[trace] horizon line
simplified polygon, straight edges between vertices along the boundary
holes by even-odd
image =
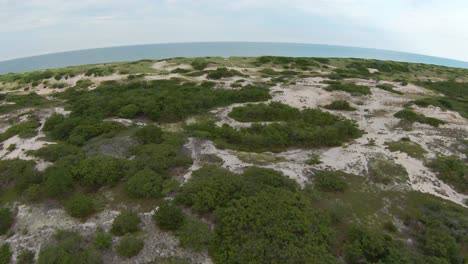
[[[223,43],[239,43],[262,44],[278,44],[301,45],[309,45],[326,46],[348,48],[363,49],[396,53],[400,53],[423,56],[440,59],[449,60],[456,62],[464,63],[468,64],[468,61],[463,60],[424,54],[405,51],[392,50],[376,48],[365,47],[359,46],[351,46],[331,44],[308,43],[298,42],[285,42],[263,41],[194,41],[192,42],[166,42],[154,43],[132,44],[124,45],[106,46],[89,48],[68,50],[63,51],[51,52],[44,53],[22,57],[11,58],[4,60],[0,60],[0,64],[18,60],[26,59],[44,56],[61,54],[77,52],[84,51],[89,51],[103,49],[107,49],[129,47],[147,46],[156,45],[170,45],[193,44]]]

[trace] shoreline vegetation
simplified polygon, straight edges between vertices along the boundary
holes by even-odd
[[[32,258],[41,263],[138,263],[151,259],[156,263],[190,263],[211,260],[215,263],[463,263],[467,260],[468,198],[467,134],[468,128],[468,70],[421,64],[359,59],[266,57],[180,58],[77,66],[60,69],[0,75],[0,264],[16,259],[20,263],[31,263]],[[53,224],[60,230],[49,228]]]

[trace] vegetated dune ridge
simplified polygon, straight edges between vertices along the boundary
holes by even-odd
[[[50,71],[0,75],[0,203],[5,213],[0,215],[0,245],[7,243],[13,263],[29,256],[43,263],[61,258],[57,254],[67,241],[56,230],[73,231],[71,245],[81,245],[76,249],[65,249],[66,254],[83,254],[86,258],[111,263],[235,263],[250,260],[261,251],[262,231],[255,228],[246,237],[232,236],[246,231],[239,226],[264,221],[253,218],[237,225],[231,212],[246,213],[243,203],[251,199],[259,203],[272,192],[280,201],[282,191],[305,201],[267,210],[258,216],[268,218],[269,211],[289,215],[303,202],[305,214],[322,210],[333,220],[313,224],[339,232],[314,234],[330,238],[308,243],[304,235],[293,234],[294,241],[280,235],[284,230],[276,230],[267,254],[255,261],[259,263],[284,260],[299,263],[316,258],[324,261],[329,258],[348,263],[355,263],[356,259],[392,263],[396,247],[404,256],[397,256],[410,263],[436,258],[453,263],[466,256],[466,241],[461,238],[467,224],[467,196],[468,70],[428,65],[353,59],[259,57],[255,58],[217,58],[177,59],[80,66]],[[136,216],[133,227],[119,227],[115,217],[130,209]],[[428,247],[441,231],[451,243],[442,253]],[[374,252],[352,239],[359,235],[377,243],[384,243],[382,252]],[[429,229],[428,218],[440,218],[443,223]],[[277,241],[288,241],[289,246],[274,253]],[[242,249],[241,244],[253,243],[258,249]],[[416,228],[412,222],[428,225],[424,232]],[[385,235],[390,236],[392,242],[383,242]],[[313,243],[330,245],[321,249]],[[445,223],[451,221],[459,223],[453,227]]]

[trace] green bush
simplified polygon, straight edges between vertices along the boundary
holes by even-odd
[[[324,89],[328,91],[344,91],[349,93],[353,95],[367,95],[371,94],[370,88],[367,86],[353,84],[349,83],[332,82],[328,84],[330,85],[324,88]]]
[[[226,124],[220,127],[216,126],[214,122],[202,122],[191,125],[187,128],[196,136],[210,138],[223,147],[227,147],[247,151],[259,152],[266,151],[282,151],[290,147],[298,147],[305,148],[324,146],[337,146],[346,141],[359,137],[361,133],[355,122],[317,109],[303,109],[298,118],[289,120],[283,123],[261,124],[253,124],[252,127],[236,129]]]
[[[343,172],[339,171],[316,171],[315,174],[314,181],[316,188],[317,188],[322,191],[327,192],[344,192],[348,187],[348,183],[347,185],[346,178],[347,174]]]
[[[209,62],[203,59],[196,59],[191,62],[191,66],[192,66],[194,70],[202,71],[203,70],[209,65]]]
[[[17,135],[21,138],[27,138],[34,137],[37,133],[37,128],[39,128],[40,124],[37,120],[29,120],[31,121],[26,121],[8,128],[5,132],[1,133],[0,134],[0,142],[2,142],[16,135]]]
[[[0,235],[2,235],[6,234],[7,230],[11,227],[14,221],[13,213],[7,208],[0,208]]]
[[[439,157],[429,163],[429,167],[433,169],[436,173],[438,178],[439,178],[446,183],[454,187],[458,191],[463,193],[468,194],[468,165],[456,156],[447,156],[445,157]]]
[[[380,84],[375,86],[377,87],[375,88],[377,88],[396,94],[403,95],[403,93],[394,89],[394,86],[390,84]]]
[[[49,144],[37,150],[30,151],[29,153],[42,159],[50,162],[54,162],[67,156],[74,155],[78,155],[83,153],[83,150],[79,147],[64,143],[58,143],[56,144]]]
[[[75,179],[79,180],[81,184],[89,188],[95,189],[104,186],[113,186],[119,182],[126,174],[129,168],[129,163],[127,160],[115,158],[107,156],[101,156],[98,155],[94,156],[90,156],[82,160],[72,169],[72,173]]]
[[[12,160],[0,160],[0,190],[6,189],[10,186],[14,186],[16,190],[21,192],[25,190],[30,186],[34,184],[42,183],[42,175],[35,168],[35,162],[18,159],[14,159]]]
[[[250,104],[245,106],[233,108],[231,112],[229,113],[229,117],[241,122],[249,122],[272,121],[288,121],[294,119],[299,119],[301,111],[288,105],[277,102],[273,102],[269,104]]]
[[[398,151],[406,153],[410,156],[416,158],[423,158],[427,151],[418,144],[414,142],[406,140],[399,140],[401,141],[386,142],[385,145],[387,146],[390,151],[394,152]]]
[[[4,243],[0,248],[0,264],[9,264],[12,256],[13,254],[10,249],[9,245],[6,243]]]
[[[119,255],[123,257],[132,257],[138,255],[143,248],[144,246],[144,241],[140,238],[134,235],[127,235],[123,237],[122,237],[119,243],[116,247],[116,250]]]
[[[163,230],[167,230],[174,231],[179,229],[185,221],[185,217],[181,209],[171,202],[165,201],[159,207],[157,211],[154,216],[154,219],[159,228]]]
[[[410,122],[408,123],[412,123],[416,122],[424,124],[428,124],[432,126],[437,127],[440,125],[445,124],[445,122],[441,120],[434,118],[427,117],[421,114],[418,114],[408,109],[404,109],[394,114],[394,116],[401,119]]]
[[[128,233],[132,233],[138,231],[141,221],[138,215],[135,213],[131,211],[124,211],[120,213],[120,215],[115,218],[112,225],[111,232],[113,234],[117,236],[122,236]]]
[[[18,255],[17,260],[17,264],[30,264],[34,263],[34,260],[35,254],[33,251],[29,250],[22,250],[20,254]]]
[[[46,169],[45,174],[44,192],[47,197],[53,198],[57,198],[65,196],[73,191],[74,186],[73,176],[69,169],[63,164],[57,164]]]
[[[86,218],[96,212],[96,206],[93,198],[90,197],[82,193],[75,193],[65,204],[65,208],[67,212],[68,213],[72,216],[78,218]]]
[[[214,233],[212,232],[207,224],[196,219],[191,218],[187,218],[182,225],[175,233],[178,238],[182,246],[182,247],[191,249],[196,251],[200,251],[209,249],[213,242],[214,237]]]
[[[94,238],[93,243],[94,247],[97,249],[103,250],[104,249],[109,249],[112,245],[112,236],[102,230],[98,230]]]
[[[162,177],[149,169],[145,169],[138,172],[128,180],[126,188],[128,195],[133,198],[158,198],[162,196],[163,181]]]
[[[131,104],[121,107],[118,113],[118,116],[124,118],[135,118],[140,111],[139,107],[137,105],[133,104]]]
[[[135,133],[135,137],[140,143],[145,144],[158,144],[162,143],[163,139],[162,137],[163,135],[161,128],[155,125],[148,125],[141,128]]]
[[[222,68],[218,68],[215,70],[207,71],[207,78],[209,79],[213,79],[218,80],[223,78],[227,78],[236,76],[240,76],[245,77],[245,75],[238,71],[234,70],[230,70],[224,67]]]
[[[326,109],[335,110],[350,111],[354,111],[357,109],[351,106],[347,101],[341,100],[337,100],[339,101],[334,101],[328,105],[324,106]]]
[[[71,264],[99,264],[103,263],[101,254],[91,247],[86,246],[84,239],[77,233],[69,231],[63,231],[59,230],[54,236],[54,241],[48,245],[42,246],[39,256],[38,264],[60,264],[64,263]]]

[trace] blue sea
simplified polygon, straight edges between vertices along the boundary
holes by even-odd
[[[454,60],[430,56],[408,53],[374,49],[327,45],[283,43],[226,42],[208,42],[206,43],[186,43],[158,44],[127,46],[92,49],[49,54],[10,60],[0,62],[0,74],[57,68],[87,64],[130,61],[145,59],[160,59],[176,57],[191,57],[214,56],[228,57],[233,56],[261,56],[266,55],[300,57],[316,57],[363,58],[433,64],[453,67],[468,68],[468,62]]]

